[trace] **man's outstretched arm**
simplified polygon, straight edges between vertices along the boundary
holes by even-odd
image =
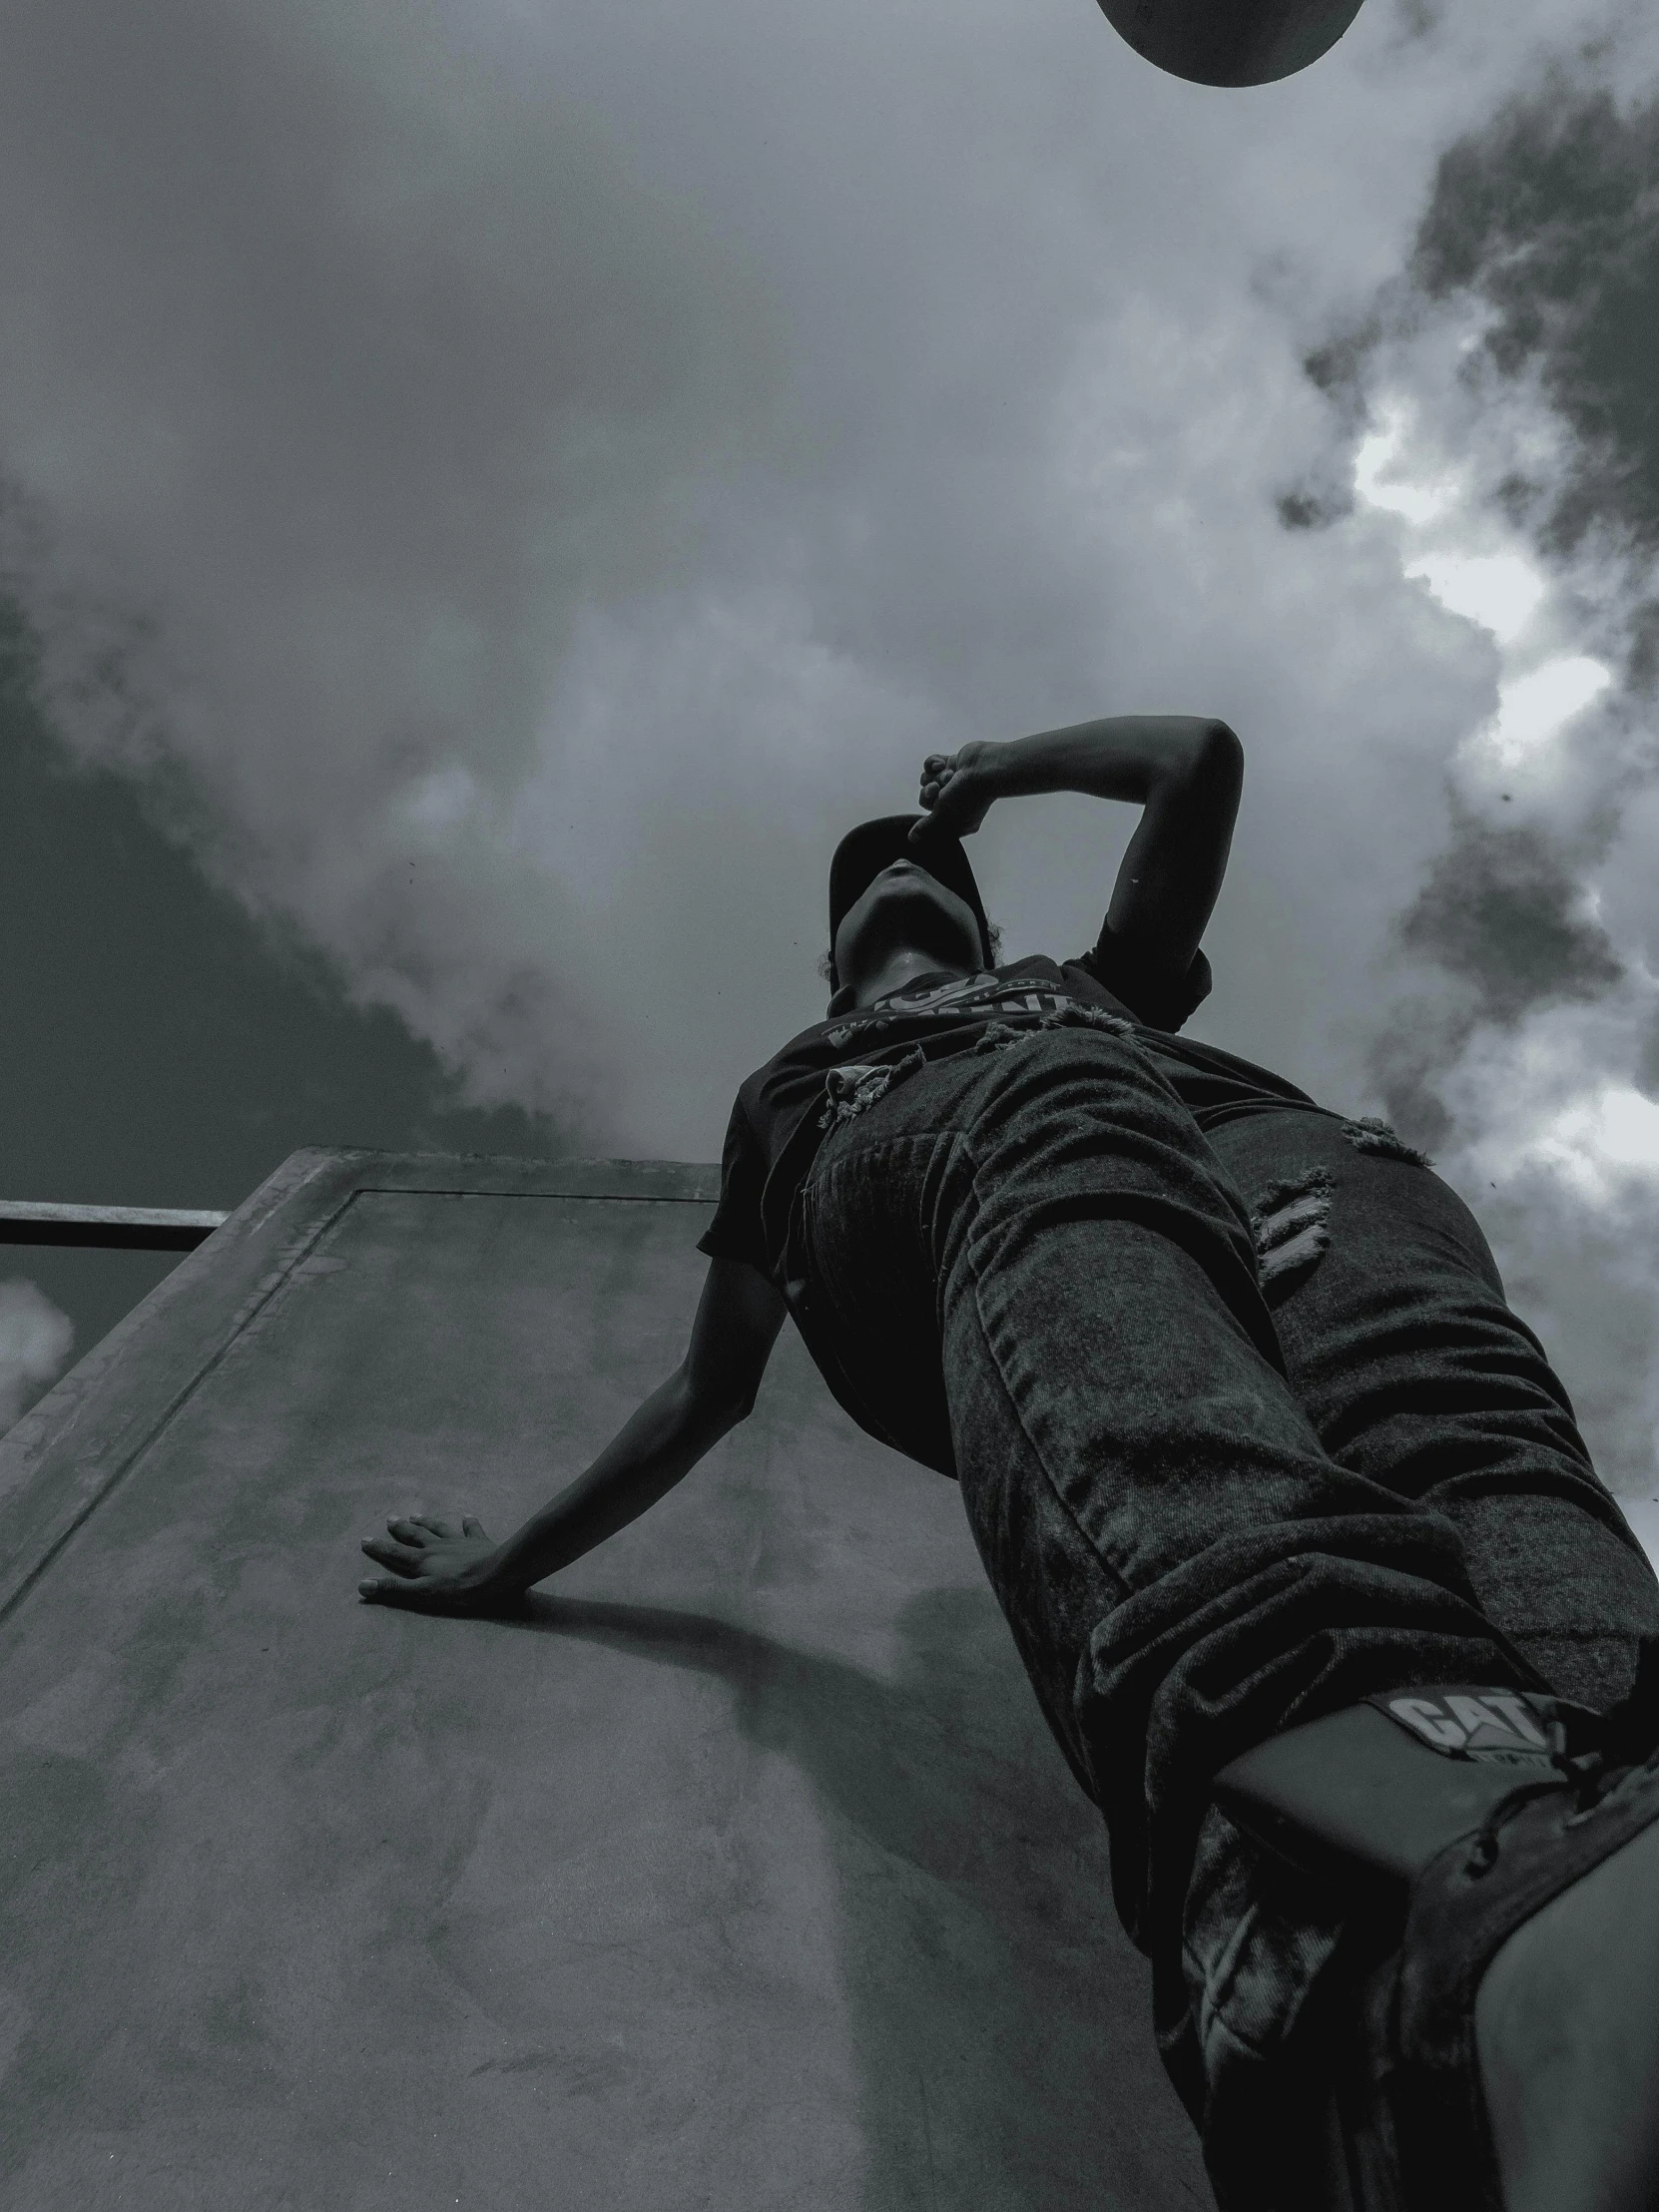
[[[1120,867],[1107,914],[1111,935],[1151,973],[1180,977],[1189,968],[1223,882],[1242,788],[1243,749],[1230,727],[1216,718],[1126,715],[1038,734],[1011,743],[972,743],[953,756],[930,756],[922,769],[921,804],[932,820],[962,835],[977,829],[996,799],[1066,791],[1142,805],[1143,813]],[[925,822],[912,833],[919,848],[927,835]]]
[[[387,1536],[365,1540],[361,1549],[390,1572],[358,1585],[364,1599],[448,1613],[486,1613],[503,1607],[634,1519],[673,1487],[719,1439],[749,1413],[786,1312],[781,1296],[758,1270],[741,1262],[712,1259],[684,1362],[642,1404],[586,1471],[502,1544],[493,1543],[472,1515],[455,1522],[425,1515],[389,1521]]]

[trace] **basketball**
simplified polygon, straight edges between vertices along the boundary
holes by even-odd
[[[1341,38],[1359,12],[1363,0],[1099,0],[1103,13],[1128,44],[1155,66],[1188,81],[1228,88],[1265,84],[1293,75],[1319,59]]]

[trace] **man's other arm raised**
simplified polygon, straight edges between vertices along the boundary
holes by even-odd
[[[1119,716],[1033,735],[1010,743],[972,742],[953,756],[931,755],[923,765],[920,799],[928,817],[911,834],[921,856],[930,820],[963,835],[977,829],[996,799],[1069,791],[1139,805],[1144,809],[1119,869],[1106,916],[1113,938],[1151,974],[1177,979],[1188,971],[1223,883],[1242,788],[1244,748],[1229,726],[1215,717]]]

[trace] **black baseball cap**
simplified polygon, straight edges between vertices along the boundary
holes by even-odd
[[[988,967],[992,963],[989,928],[977,883],[961,840],[951,832],[932,827],[912,843],[910,833],[916,825],[930,819],[917,813],[879,818],[858,825],[841,838],[831,858],[829,890],[831,960],[835,934],[843,917],[878,873],[898,857],[908,858],[965,901],[978,921],[982,955]]]

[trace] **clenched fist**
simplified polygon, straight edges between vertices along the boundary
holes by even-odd
[[[923,762],[920,781],[919,802],[925,817],[911,831],[911,841],[922,841],[934,825],[959,837],[977,831],[994,800],[1001,795],[996,769],[997,758],[1005,748],[987,740],[967,743],[953,755],[931,754]]]

